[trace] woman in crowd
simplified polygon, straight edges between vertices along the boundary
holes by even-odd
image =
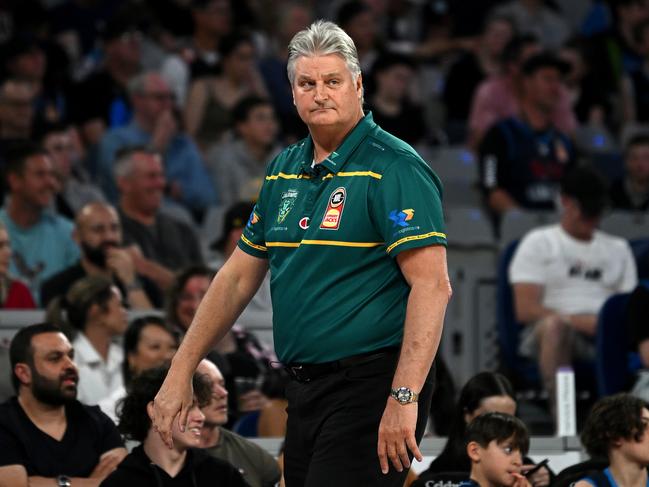
[[[628,394],[618,394],[600,399],[593,407],[584,425],[581,436],[582,444],[593,459],[608,459],[609,466],[601,471],[591,472],[575,484],[575,487],[645,487],[649,485],[647,469],[649,465],[649,410],[645,402]]]
[[[123,342],[123,352],[125,359],[122,364],[123,386],[116,389],[110,396],[99,402],[101,410],[117,423],[117,416],[116,407],[120,400],[125,397],[134,377],[147,370],[169,364],[178,347],[177,338],[161,317],[153,315],[148,315],[136,319],[129,326],[124,335]]]
[[[9,236],[8,232],[4,223],[0,222],[0,307],[4,309],[32,309],[37,307],[29,289],[26,285],[12,277],[9,272],[9,269],[12,253]]]
[[[172,428],[172,449],[164,444],[159,433],[152,428],[151,417],[153,410],[153,401],[166,376],[167,367],[146,370],[134,379],[127,395],[120,407],[118,428],[127,439],[141,442],[100,485],[104,487],[118,487],[134,485],[141,487],[187,487],[228,486],[243,487],[247,485],[241,475],[233,466],[210,456],[199,448],[204,416],[199,407],[209,403],[212,393],[211,383],[202,375],[194,375],[193,382],[194,402],[188,412],[186,428],[182,432],[176,420]]]
[[[271,409],[282,409],[283,401],[282,386],[285,376],[282,370],[274,368],[272,364],[277,361],[275,354],[252,334],[237,324],[222,338],[215,348],[212,357],[218,363],[226,381],[226,387],[229,392],[229,407],[234,421],[244,414],[265,409],[268,405],[277,406]],[[171,287],[167,299],[166,309],[168,321],[175,331],[183,335],[189,327],[201,301],[209,286],[214,274],[211,270],[202,266],[192,266],[180,272]],[[274,435],[275,431],[268,434]]]
[[[461,390],[447,442],[442,452],[431,464],[427,472],[431,474],[446,472],[469,472],[471,468],[471,462],[466,452],[465,436],[467,424],[478,416],[487,412],[497,412],[515,415],[517,406],[514,396],[514,390],[508,379],[501,374],[492,372],[481,372],[471,378]],[[548,469],[543,467],[529,477],[530,483],[535,487],[544,487],[550,484],[550,473]],[[524,471],[533,467],[532,465],[522,467]],[[527,460],[525,464],[531,464]]]
[[[88,276],[76,282],[64,297],[59,297],[52,301],[48,309],[48,320],[61,325],[64,330],[74,337],[73,344],[75,351],[75,358],[79,371],[78,399],[87,404],[96,404],[123,385],[121,369],[124,356],[121,347],[114,342],[115,338],[123,334],[128,325],[126,309],[124,307],[121,293],[111,280],[101,276]]]
[[[193,82],[189,91],[184,116],[187,133],[194,137],[200,148],[205,151],[209,146],[219,141],[225,132],[231,128],[231,111],[236,104],[246,96],[255,95],[265,98],[267,94],[262,78],[255,66],[255,48],[251,37],[241,33],[233,33],[222,40],[219,44],[219,48],[221,71],[219,75],[211,77],[202,77]]]

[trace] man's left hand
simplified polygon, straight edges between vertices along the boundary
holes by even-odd
[[[417,403],[401,405],[394,399],[389,398],[380,423],[378,437],[378,454],[382,473],[387,474],[389,470],[388,458],[398,473],[410,467],[409,450],[418,461],[422,461],[423,457],[418,447],[415,435],[418,411]]]

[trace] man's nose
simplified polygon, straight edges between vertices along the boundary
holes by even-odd
[[[325,101],[328,98],[326,90],[324,83],[317,82],[315,87],[315,91],[314,98],[317,102]]]

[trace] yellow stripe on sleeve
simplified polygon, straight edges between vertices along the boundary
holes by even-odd
[[[267,252],[267,247],[265,247],[261,245],[256,244],[252,242],[243,235],[241,235],[241,240],[249,246],[256,249],[260,251]]]
[[[439,232],[429,232],[429,233],[418,235],[412,235],[398,240],[389,246],[386,250],[387,253],[389,253],[396,247],[402,244],[410,241],[417,240],[425,239],[431,237],[440,237],[446,239],[446,234]]]

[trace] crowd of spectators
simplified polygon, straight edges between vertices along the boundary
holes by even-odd
[[[0,307],[4,309],[47,309],[47,322],[13,339],[10,371],[16,395],[1,407],[0,434],[1,469],[17,463],[23,470],[5,470],[6,475],[55,478],[60,475],[103,481],[126,455],[114,422],[126,438],[142,442],[104,483],[112,486],[151,460],[161,467],[141,474],[183,479],[218,475],[231,485],[272,485],[280,477],[275,464],[231,430],[240,420],[253,417],[258,435],[282,436],[285,430],[284,375],[271,348],[239,323],[218,343],[196,374],[196,403],[187,432],[175,432],[179,447],[171,456],[150,430],[146,408],[215,273],[234,250],[265,176],[265,166],[282,148],[303,138],[307,131],[296,112],[286,72],[287,46],[292,36],[318,17],[334,20],[349,33],[356,45],[363,73],[365,105],[380,126],[419,149],[459,145],[469,150],[478,167],[474,186],[497,236],[504,216],[512,210],[556,211],[557,223],[531,232],[522,239],[509,270],[516,318],[524,325],[520,353],[538,362],[543,385],[552,398],[556,370],[576,358],[592,360],[597,315],[604,301],[616,292],[633,292],[629,331],[644,368],[649,368],[649,341],[644,330],[647,289],[642,283],[628,242],[597,230],[607,208],[640,213],[649,209],[649,5],[648,0],[371,0],[142,0],[11,0],[0,5],[0,251]],[[527,432],[506,414],[516,414],[515,391],[504,376],[484,372],[463,388],[447,447],[426,473],[453,471],[471,472],[492,447],[515,438],[512,448],[525,456]],[[647,467],[645,458],[619,459],[643,439],[647,411],[633,402],[633,424],[599,448],[600,456],[610,456],[612,476],[631,463]],[[269,328],[272,323],[268,278],[248,306]],[[53,459],[49,464],[22,444],[24,439],[46,442]],[[466,450],[467,424],[488,410],[506,413],[476,426]],[[544,468],[526,479],[536,487],[548,485],[555,474]],[[595,426],[587,422],[584,445],[594,452]],[[204,224],[219,224],[217,241],[205,241]],[[128,323],[127,310],[151,314]],[[92,442],[77,431],[86,427],[98,435]],[[214,457],[232,463],[236,469],[205,459]],[[606,182],[597,171],[603,169],[616,176]],[[521,473],[528,469],[522,457],[514,462]],[[69,458],[79,448],[86,450],[80,461]],[[488,436],[491,427],[512,433]],[[207,456],[191,454],[195,447],[206,448]],[[481,481],[499,483],[478,471]]]

